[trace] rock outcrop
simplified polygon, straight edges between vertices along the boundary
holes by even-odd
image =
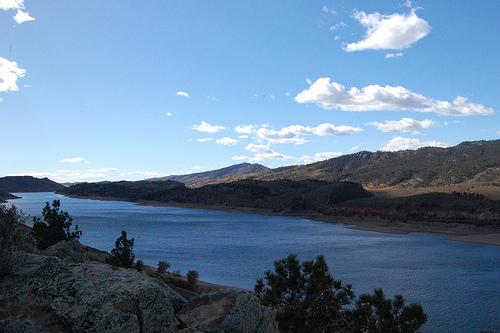
[[[185,304],[177,316],[182,322],[189,326],[205,332],[230,332],[253,333],[277,332],[277,327],[275,319],[275,314],[271,309],[260,306],[259,302],[256,297],[248,292],[242,291],[237,292],[229,290],[223,291],[204,294],[194,298],[189,302]]]
[[[76,241],[58,243],[43,251],[26,251],[30,246],[22,246],[11,253],[11,261],[10,272],[0,276],[0,332],[141,332],[176,333],[212,332],[229,333],[243,332],[278,333],[274,311],[261,305],[256,297],[249,292],[217,286],[208,292],[182,292],[178,287],[170,285],[153,274],[143,271],[113,267],[105,263],[90,259],[83,247]]]

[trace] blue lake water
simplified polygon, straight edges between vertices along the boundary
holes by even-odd
[[[347,229],[343,225],[308,220],[296,217],[263,216],[259,215],[180,208],[143,206],[127,202],[90,200],[69,198],[52,193],[17,193],[23,198],[9,201],[28,214],[38,217],[45,202],[60,198],[63,210],[68,211],[83,232],[81,242],[96,248],[109,251],[122,230],[126,230],[135,240],[136,259],[141,259],[147,264],[156,265],[159,260],[170,261],[173,270],[184,272],[191,269],[197,270],[204,281],[250,289],[265,270],[272,268],[273,261],[294,252],[301,259],[310,259],[319,254],[324,255],[334,276],[346,283],[351,283],[357,295],[381,286],[388,295],[403,294],[409,302],[421,303],[429,317],[424,332],[477,332],[488,329],[500,332],[500,247],[447,241],[441,234],[419,233],[399,235]]]

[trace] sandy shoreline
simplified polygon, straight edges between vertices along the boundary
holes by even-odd
[[[121,201],[132,202],[139,205],[168,207],[189,208],[207,210],[248,213],[253,214],[273,216],[293,216],[330,223],[338,223],[343,224],[347,228],[385,233],[404,234],[415,232],[442,233],[446,235],[446,239],[453,241],[499,246],[500,246],[500,230],[495,228],[453,223],[439,223],[414,221],[412,222],[404,222],[374,218],[364,219],[352,217],[337,217],[319,214],[301,214],[276,212],[260,209],[241,207],[213,206],[197,204],[170,203],[155,201],[134,201],[121,198],[90,196],[91,197],[84,196],[66,195],[64,196],[83,199],[113,201]]]

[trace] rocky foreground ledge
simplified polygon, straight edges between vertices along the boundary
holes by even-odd
[[[261,305],[252,292],[201,283],[196,293],[175,286],[175,280],[180,278],[167,274],[160,274],[147,267],[142,271],[114,267],[104,263],[105,253],[83,246],[77,241],[60,242],[43,251],[37,249],[34,241],[28,233],[24,233],[23,239],[13,254],[9,272],[0,275],[0,332],[27,332],[169,332],[195,333],[212,332],[248,332],[271,333],[278,332],[274,311]]]

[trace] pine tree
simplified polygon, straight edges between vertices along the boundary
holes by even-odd
[[[122,231],[120,237],[116,240],[114,249],[112,249],[111,254],[106,261],[107,263],[117,267],[131,268],[134,264],[135,257],[133,248],[134,246],[134,239],[127,239],[127,235],[126,231]]]

